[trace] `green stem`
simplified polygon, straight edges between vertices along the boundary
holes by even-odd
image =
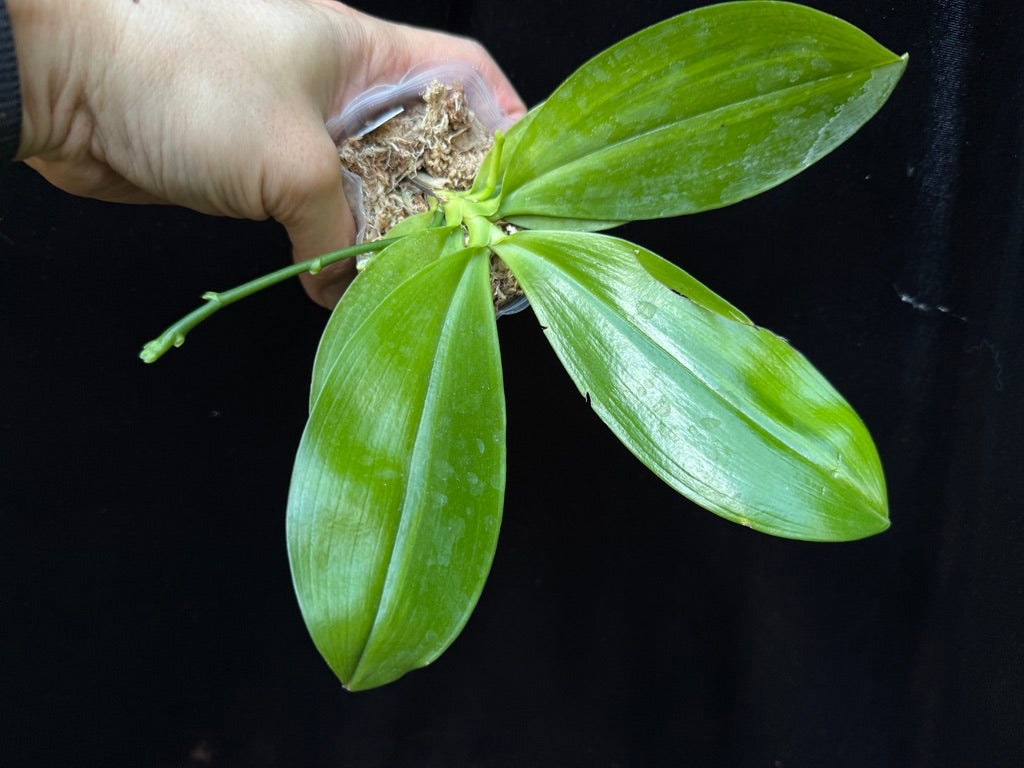
[[[172,347],[182,346],[187,334],[199,324],[220,309],[278,283],[306,272],[316,275],[323,267],[363,253],[381,250],[400,238],[388,238],[356,245],[280,269],[223,292],[208,292],[203,295],[204,304],[168,327],[161,335],[145,344],[139,356],[146,363],[155,362]]]

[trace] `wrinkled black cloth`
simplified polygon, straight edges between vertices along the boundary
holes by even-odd
[[[278,225],[209,217],[170,207],[113,205],[60,193],[25,164],[11,164],[0,189],[0,764],[9,766],[291,768],[1021,768],[1024,760],[1024,322],[1024,4],[938,0],[804,0],[859,26],[910,63],[889,101],[855,136],[807,171],[763,195],[720,210],[622,228],[615,233],[665,256],[803,352],[857,410],[873,435],[886,471],[892,528],[864,541],[829,546],[775,539],[726,522],[677,496],[624,449],[573,385],[530,310],[498,321],[508,425],[505,511],[492,572],[465,630],[435,663],[379,690],[347,694],[317,654],[296,606],[283,527],[292,464],[308,413],[310,371],[327,316],[294,285],[280,287],[220,312],[153,367],[135,358],[140,346],[197,303],[203,290],[230,286],[287,263],[291,245]],[[485,0],[355,2],[381,16],[480,37],[531,106],[588,57],[642,27],[712,0],[519,0],[514,4]]]
[[[13,36],[5,2],[0,0],[0,161],[4,162],[13,158],[17,151],[20,143],[21,121],[21,102],[17,61]]]

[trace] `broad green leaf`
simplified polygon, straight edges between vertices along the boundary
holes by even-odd
[[[421,231],[407,236],[374,255],[345,292],[328,322],[319,344],[314,364],[310,397],[311,410],[320,393],[329,372],[352,333],[365,319],[397,286],[452,247],[452,234],[458,229],[452,226]],[[461,245],[461,236],[454,238]]]
[[[477,248],[428,262],[386,295],[382,302],[348,332],[313,407],[295,462],[287,514],[287,539],[294,584],[305,621],[320,652],[346,686],[355,691],[381,685],[435,659],[459,633],[479,597],[494,554],[500,521],[505,477],[505,414],[494,311],[490,295],[488,252]]]
[[[803,6],[780,2],[735,2],[706,7],[676,16],[627,38],[585,64],[549,97],[524,129],[508,162],[498,215],[522,226],[544,222],[533,217],[586,221],[581,229],[594,230],[594,220],[616,222],[673,216],[726,206],[771,188],[803,170],[846,140],[884,104],[907,63],[846,22]]]
[[[607,236],[587,233],[523,231],[494,246],[520,282],[548,338],[581,393],[585,393],[595,411],[638,458],[675,489],[719,515],[769,534],[809,540],[853,540],[888,528],[884,476],[869,433],[849,405],[805,359],[778,336],[677,295],[643,267],[657,257],[635,245]]]

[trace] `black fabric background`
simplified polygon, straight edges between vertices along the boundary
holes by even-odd
[[[218,315],[154,367],[137,362],[136,349],[212,288],[225,288],[287,262],[288,242],[276,225],[211,219],[176,209],[121,207],[67,197],[19,165],[4,170],[0,183],[0,761],[4,766],[297,766],[740,766],[745,768],[1018,766],[1024,759],[1022,524],[1022,267],[1024,12],[1016,2],[820,0],[816,7],[836,13],[912,59],[886,109],[847,144],[806,173],[766,195],[722,211],[627,228],[626,235],[671,258],[806,353],[859,410],[875,437],[887,471],[893,527],[880,537],[842,546],[776,540],[729,524],[677,497],[631,458],[580,400],[529,313],[501,320],[509,426],[509,477],[502,534],[490,581],[464,633],[437,663],[382,689],[353,696],[341,689],[308,640],[292,594],[284,546],[283,516],[293,452],[302,429],[310,364],[326,316],[293,285],[283,286]],[[366,7],[379,15],[473,35],[490,47],[529,104],[540,100],[579,63],[630,32],[697,4],[666,0],[631,2],[443,0],[429,5],[393,0]]]

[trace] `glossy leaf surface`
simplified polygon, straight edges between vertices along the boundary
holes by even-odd
[[[848,540],[867,536],[888,528],[884,477],[872,440],[858,416],[811,364],[778,336],[676,294],[643,265],[659,258],[633,244],[607,236],[573,232],[518,232],[495,247],[519,279],[548,338],[581,393],[586,393],[595,411],[636,456],[675,489],[719,515],[769,534],[811,540]]]
[[[697,9],[648,28],[620,42],[581,67],[543,103],[519,137],[507,162],[499,215],[519,225],[534,228],[559,227],[593,231],[596,220],[612,223],[687,214],[728,205],[769,189],[809,166],[847,139],[884,104],[907,63],[846,22],[806,7],[782,2],[734,2]]]
[[[458,229],[452,226],[421,231],[403,238],[374,256],[342,296],[342,309],[332,313],[319,344],[313,370],[310,398],[311,410],[322,389],[332,366],[352,334],[372,311],[400,284],[453,247],[451,242],[461,243],[461,234],[451,237]]]
[[[465,250],[440,259],[430,259],[396,285],[379,284],[366,289],[385,294],[377,306],[353,322],[331,325],[343,338],[315,402],[296,457],[288,509],[288,549],[295,587],[306,624],[319,650],[342,681],[353,691],[381,685],[435,659],[459,633],[481,592],[495,550],[501,514],[505,472],[505,414],[494,312],[490,296],[488,253]],[[375,270],[359,276],[366,283],[387,274],[387,251],[383,251]],[[344,299],[336,312],[347,310]]]

